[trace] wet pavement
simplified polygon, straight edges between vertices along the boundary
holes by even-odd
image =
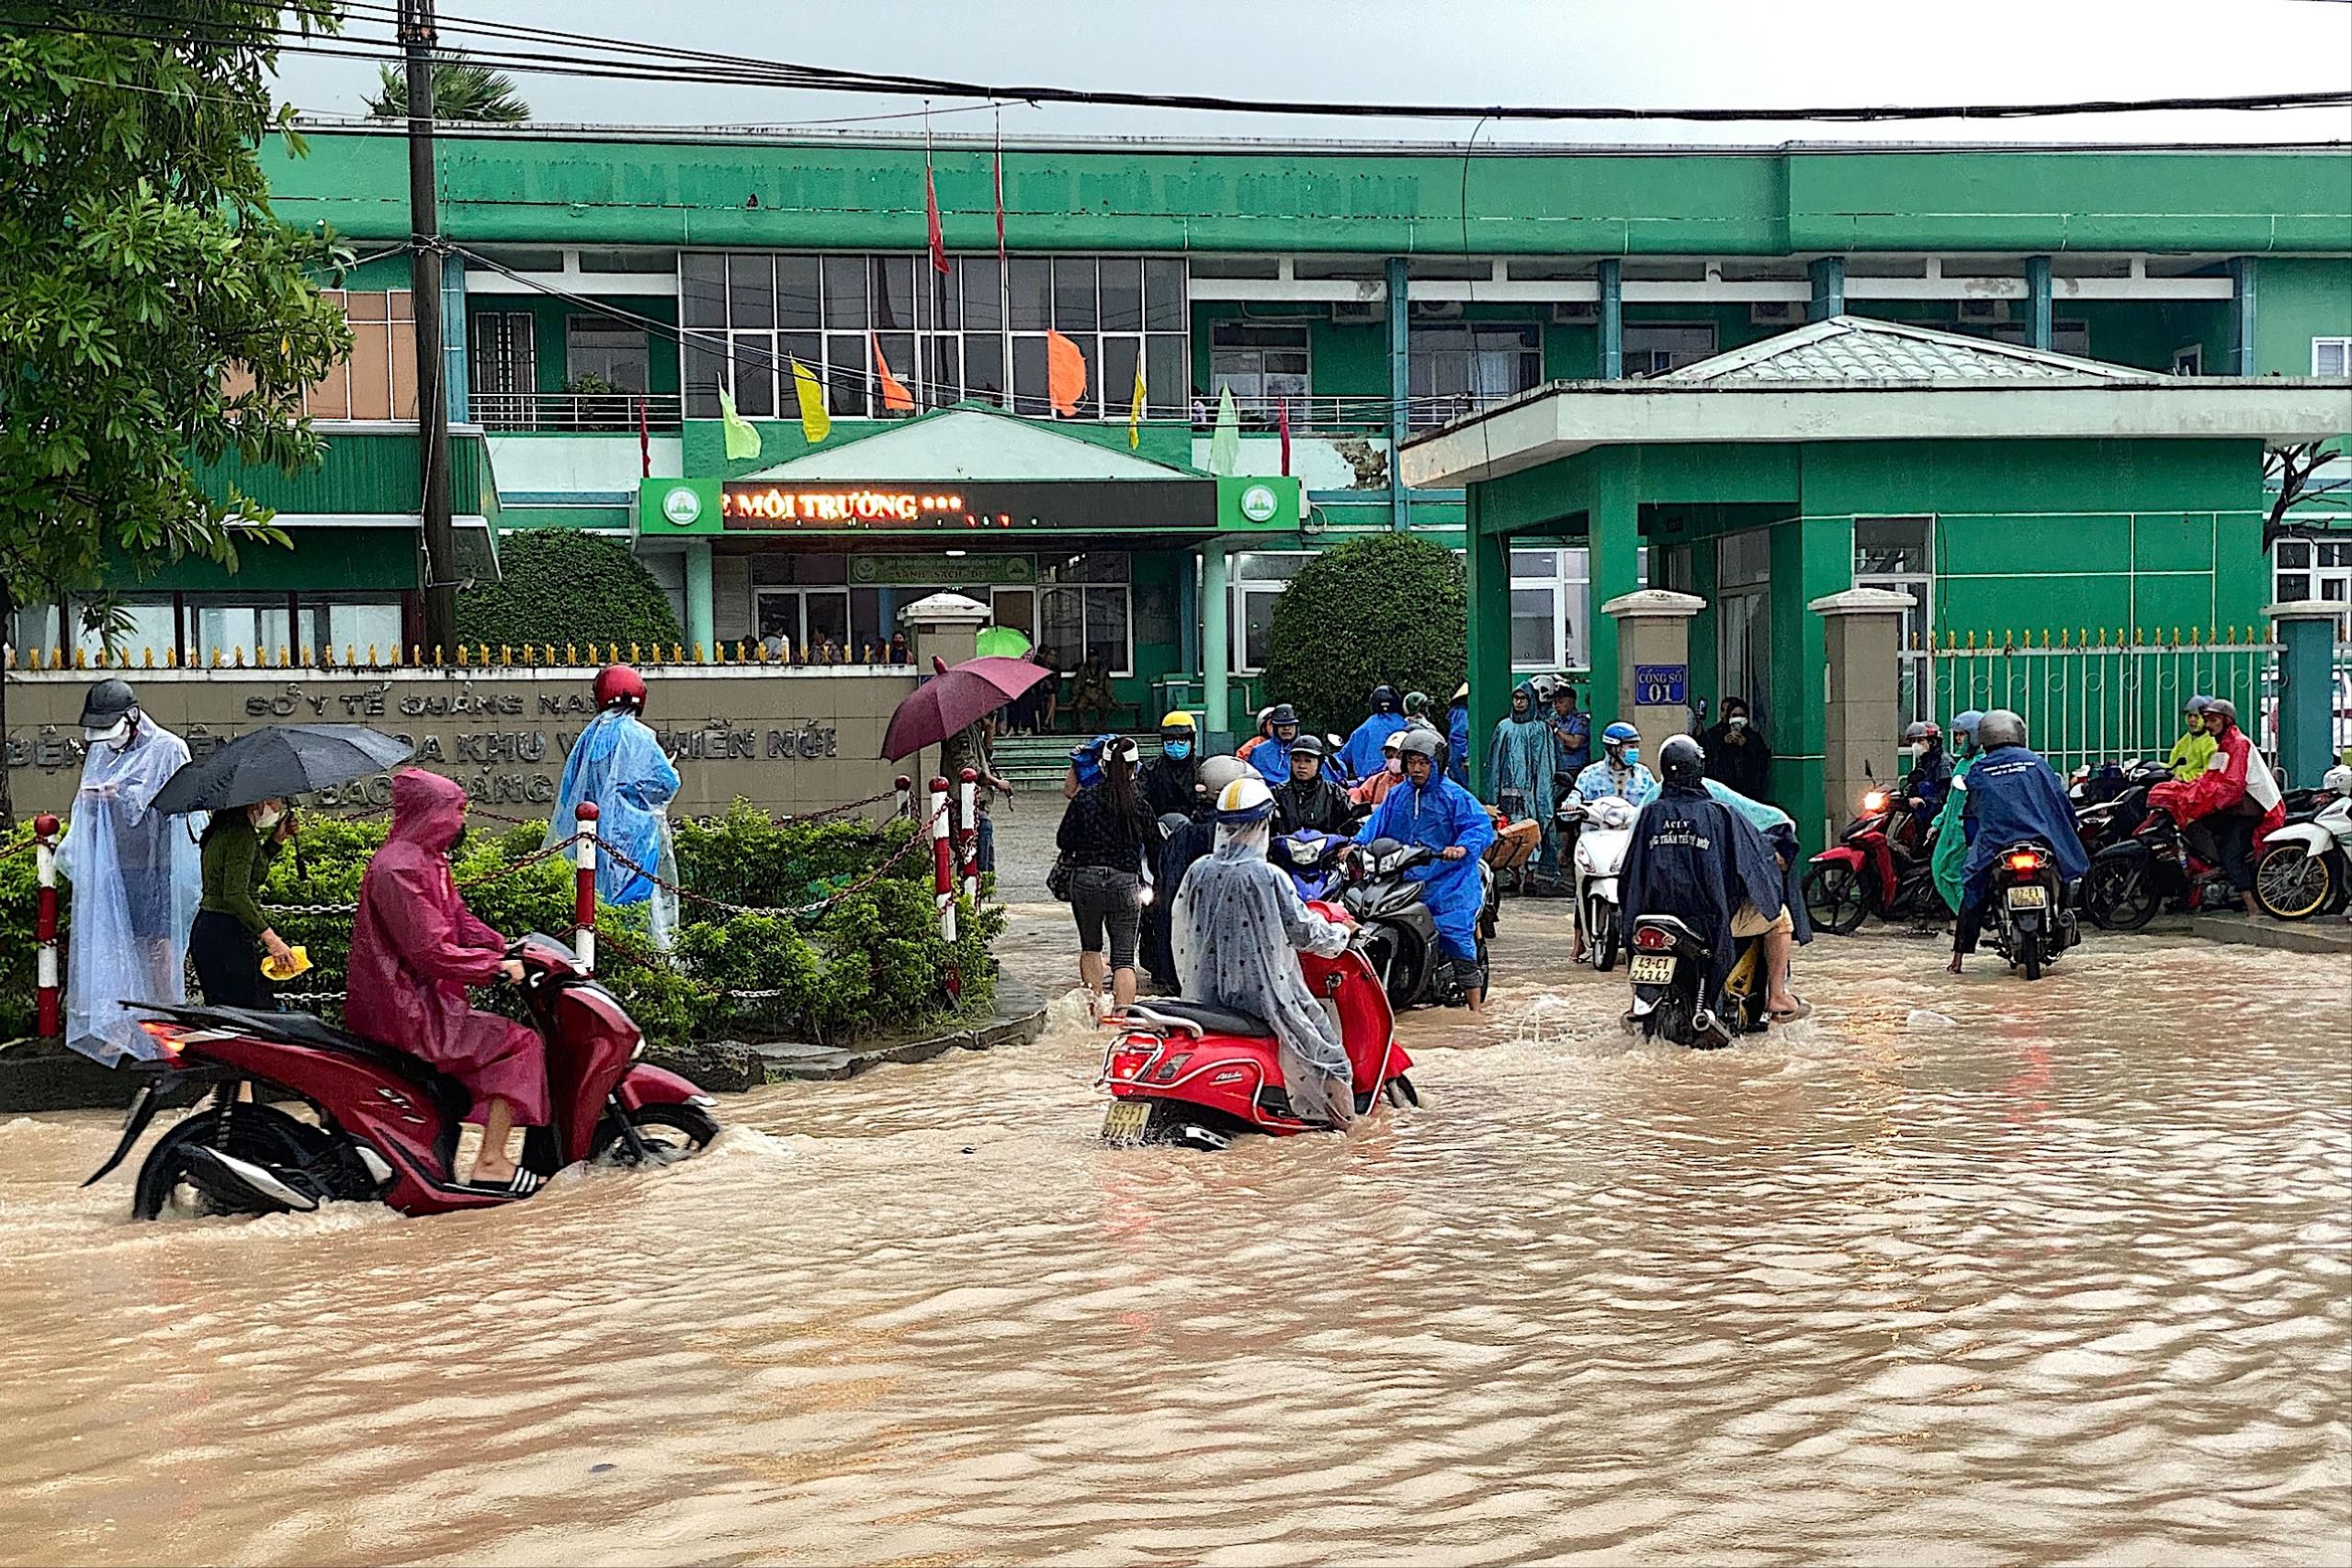
[[[1404,1026],[1426,1103],[1344,1137],[1244,1141],[1220,1156],[1099,1145],[1098,1044],[1065,996],[1043,1041],[731,1100],[729,1133],[702,1158],[660,1173],[576,1172],[512,1210],[419,1222],[354,1205],[303,1218],[130,1224],[127,1180],[75,1188],[112,1143],[110,1117],[57,1114],[0,1122],[0,1562],[2346,1562],[2352,1531],[2352,962],[2156,936],[2092,940],[2038,986],[2007,979],[1990,957],[1952,981],[1937,943],[1888,935],[1817,942],[1800,961],[1816,1018],[1719,1054],[1630,1045],[1616,1029],[1623,979],[1562,970],[1562,906],[1509,907],[1490,1018],[1419,1012]],[[1002,950],[1008,966],[1053,991],[1075,979],[1066,911],[1023,905]]]

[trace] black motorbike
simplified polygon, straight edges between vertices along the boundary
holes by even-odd
[[[1696,930],[1674,915],[1646,914],[1634,919],[1630,972],[1634,1003],[1623,1021],[1628,1031],[1694,1049],[1716,1050],[1732,1044],[1741,1034],[1765,1030],[1769,1024],[1761,937],[1736,939],[1736,953],[1716,1005],[1709,1007],[1703,993],[1713,952]]]
[[[2027,840],[2004,848],[1994,863],[1984,919],[1987,944],[2007,960],[2012,969],[2022,968],[2028,981],[2038,980],[2043,969],[2081,940],[2075,915],[2066,905],[2065,886],[2050,849],[2040,841]]]
[[[1425,885],[1406,874],[1437,857],[1431,847],[1383,838],[1355,848],[1347,860],[1340,906],[1360,923],[1362,951],[1382,981],[1394,1010],[1418,1005],[1462,1006],[1467,1002],[1462,986],[1439,943],[1434,919],[1425,900]],[[1488,941],[1494,931],[1496,893],[1492,871],[1481,863],[1482,904],[1476,928],[1476,982],[1483,992],[1488,976]]]

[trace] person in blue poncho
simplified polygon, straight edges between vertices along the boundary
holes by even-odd
[[[1544,821],[1550,816],[1552,782],[1556,747],[1532,681],[1523,682],[1512,692],[1510,713],[1496,725],[1489,746],[1488,784],[1494,804],[1511,818]]]
[[[1334,756],[1349,780],[1359,781],[1380,770],[1384,764],[1383,747],[1389,737],[1406,728],[1408,722],[1399,710],[1399,698],[1394,688],[1385,683],[1374,687],[1368,697],[1369,713]]]
[[[1995,863],[2004,851],[2022,842],[2039,842],[2051,850],[2064,885],[2085,876],[2090,864],[2076,830],[2075,811],[2064,784],[2042,757],[2029,749],[2026,723],[2014,710],[1993,709],[1979,717],[1974,736],[1982,752],[1956,785],[1963,794],[1962,818],[1967,851],[1962,870],[1962,895],[1949,971],[1960,974],[1963,956],[1973,950],[1982,927]]]
[[[1470,782],[1466,764],[1469,747],[1469,686],[1465,681],[1457,689],[1449,706],[1446,730],[1448,751],[1446,776],[1456,784],[1467,789]]]
[[[1250,750],[1247,760],[1271,787],[1288,784],[1291,776],[1290,751],[1299,734],[1299,722],[1295,709],[1288,703],[1273,705],[1266,716],[1267,736]]]
[[[1439,857],[1407,874],[1425,884],[1424,897],[1437,929],[1439,941],[1474,1015],[1483,1010],[1477,971],[1476,929],[1485,897],[1480,858],[1497,836],[1488,812],[1471,794],[1442,776],[1436,768],[1442,742],[1433,730],[1409,728],[1397,737],[1406,773],[1355,835],[1359,844],[1387,837],[1407,844],[1426,844],[1437,850]]]
[[[595,864],[599,901],[621,908],[645,906],[650,937],[658,947],[667,948],[677,923],[677,897],[659,883],[676,884],[678,876],[666,807],[678,792],[681,778],[651,730],[640,718],[648,693],[644,681],[634,669],[616,665],[600,671],[593,687],[600,711],[574,741],[567,760],[546,842],[552,846],[576,830],[575,809],[584,800],[596,805],[599,846],[615,852],[599,854]]]

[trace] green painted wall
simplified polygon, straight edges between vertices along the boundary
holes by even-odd
[[[322,513],[416,513],[421,504],[418,441],[413,431],[333,432],[330,426],[320,466],[290,476],[274,468],[248,467],[233,456],[198,468],[198,481],[211,497],[225,499],[232,483],[259,504],[284,511]],[[452,510],[464,513],[495,511],[495,496],[483,442],[479,435],[453,434],[450,444]]]
[[[2256,269],[2256,358],[2260,373],[2307,378],[2312,372],[2311,339],[2317,336],[2352,336],[2352,257],[2286,258],[2266,258]],[[2352,225],[2347,226],[2338,243],[2352,242]]]
[[[1303,324],[1307,328],[1312,391],[1323,396],[1388,396],[1388,377],[1385,327],[1375,324],[1333,323],[1328,304],[1205,301],[1193,307],[1192,388],[1204,394],[1212,385],[1212,323],[1247,319],[1253,323],[1281,325]]]

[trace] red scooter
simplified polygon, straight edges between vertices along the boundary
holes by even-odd
[[[485,1208],[518,1199],[458,1184],[453,1173],[459,1129],[471,1106],[467,1089],[418,1057],[339,1031],[309,1013],[158,1005],[141,1025],[161,1048],[163,1069],[136,1094],[114,1154],[83,1185],[102,1179],[130,1153],[158,1110],[210,1090],[210,1105],[174,1125],[151,1149],[137,1176],[134,1216],[154,1220],[169,1207],[236,1215],[312,1211],[327,1200],[379,1201],[408,1215]],[[711,1100],[684,1077],[641,1062],[643,1035],[616,999],[585,974],[565,944],[536,933],[514,943],[508,954],[525,966],[522,988],[529,1019],[546,1041],[551,1124],[526,1132],[520,1163],[542,1175],[612,1152],[630,1163],[669,1163],[706,1145],[719,1131]],[[317,1114],[314,1124],[261,1100],[297,1098]],[[238,1097],[245,1082],[259,1091],[252,1102]]]
[[[1815,929],[1840,935],[1850,934],[1868,914],[1887,919],[1928,911],[1940,915],[1943,906],[1933,889],[1930,856],[1932,823],[1913,823],[1894,791],[1874,786],[1862,796],[1859,816],[1846,825],[1838,842],[1813,857],[1802,885],[1807,912]]]
[[[1112,1094],[1102,1134],[1112,1143],[1171,1143],[1202,1149],[1225,1149],[1238,1134],[1252,1132],[1282,1135],[1325,1130],[1325,1123],[1304,1121],[1294,1111],[1283,1083],[1276,1038],[1264,1021],[1221,1008],[1169,998],[1131,1003],[1118,1022],[1120,1032],[1106,1050],[1102,1080]],[[1333,959],[1302,952],[1298,960],[1308,987],[1338,1017],[1359,1113],[1385,1094],[1392,1104],[1419,1103],[1406,1072],[1411,1061],[1394,1038],[1394,1018],[1385,991],[1364,955],[1352,944]],[[1339,919],[1339,910],[1317,901],[1307,906],[1325,919]]]

